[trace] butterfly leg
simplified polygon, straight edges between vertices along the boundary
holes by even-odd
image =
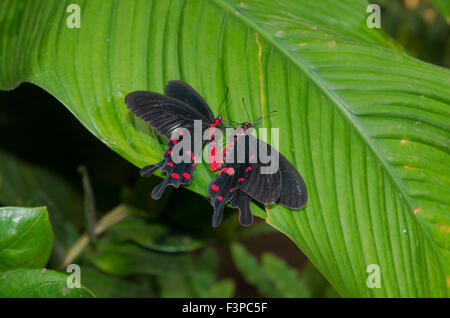
[[[253,223],[253,215],[251,211],[250,206],[251,198],[245,193],[243,191],[237,190],[236,193],[231,202],[231,206],[234,208],[238,208],[240,212],[239,219],[240,224],[244,226],[251,226]]]
[[[165,161],[164,160],[156,164],[146,166],[143,168],[142,168],[140,173],[142,177],[148,177],[152,176],[154,172],[162,167],[163,167]]]

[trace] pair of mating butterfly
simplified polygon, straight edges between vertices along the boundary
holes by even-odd
[[[214,209],[212,221],[213,227],[217,227],[222,221],[224,207],[229,202],[233,208],[238,208],[240,212],[239,220],[242,225],[249,226],[253,223],[253,216],[250,207],[251,199],[265,205],[276,203],[292,209],[299,209],[304,206],[307,200],[307,192],[305,184],[301,176],[288,160],[269,145],[249,134],[241,133],[254,126],[248,123],[243,123],[240,131],[235,134],[222,153],[222,157],[217,160],[216,145],[216,139],[212,137],[202,143],[202,148],[207,141],[210,145],[209,162],[212,171],[220,170],[218,174],[209,184],[207,191]],[[152,196],[155,200],[160,198],[168,184],[178,188],[181,184],[187,185],[191,184],[194,170],[199,153],[188,153],[193,162],[188,160],[176,163],[172,159],[172,149],[183,137],[179,129],[187,129],[193,137],[194,121],[201,120],[202,137],[206,129],[225,129],[222,116],[215,117],[211,109],[202,97],[189,85],[181,81],[170,81],[165,89],[165,95],[147,91],[135,91],[126,96],[125,103],[134,115],[148,123],[160,134],[169,139],[168,148],[163,157],[163,161],[144,167],[141,171],[141,175],[147,177],[152,175],[155,170],[160,169],[166,174],[166,178],[153,190]],[[268,167],[261,159],[262,147],[270,155],[274,155],[278,160],[278,169],[270,173],[263,173],[263,169]],[[243,161],[238,148],[238,141],[243,142],[245,151]],[[171,139],[178,132],[178,139]],[[235,160],[238,155],[242,160]]]

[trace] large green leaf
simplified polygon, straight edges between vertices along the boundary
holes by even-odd
[[[67,282],[69,277],[65,274],[45,269],[20,269],[16,270],[0,273],[0,298],[82,298],[90,298],[94,296],[88,289],[81,285],[80,288],[69,288]]]
[[[0,272],[20,268],[41,268],[46,265],[52,250],[53,244],[53,234],[46,207],[35,208],[4,207],[0,209]]]
[[[280,151],[290,159],[304,176],[309,192],[309,201],[305,210],[293,211],[279,207],[268,210],[267,221],[291,238],[343,296],[384,296],[393,297],[447,296],[450,273],[449,238],[450,234],[449,191],[449,152],[450,72],[406,56],[381,30],[366,28],[367,2],[363,0],[284,0],[270,0],[110,1],[4,1],[0,2],[0,88],[12,89],[25,80],[35,83],[55,96],[99,139],[139,167],[160,160],[163,147],[149,127],[132,116],[123,103],[124,96],[131,91],[143,89],[161,92],[168,79],[182,79],[197,89],[216,111],[228,85],[234,101],[225,114],[226,119],[248,121],[239,100],[244,97],[252,119],[277,108],[279,115],[263,121],[262,126],[280,128]],[[81,6],[81,29],[71,29],[66,26],[67,6],[73,2]],[[211,176],[204,165],[198,168],[191,189],[204,194]],[[381,288],[367,288],[367,268],[369,264],[379,264],[382,272]]]

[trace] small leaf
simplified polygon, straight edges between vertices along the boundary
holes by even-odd
[[[85,287],[78,288],[69,288],[67,285],[67,279],[69,276],[59,272],[43,269],[21,269],[0,273],[0,298],[78,298],[85,297],[90,298],[95,296]]]
[[[107,273],[121,276],[125,276],[133,274],[177,274],[181,273],[186,274],[193,271],[193,266],[192,261],[187,254],[170,254],[157,252],[145,249],[130,243],[119,244],[106,241],[99,241],[98,248],[95,253],[91,251],[88,255],[91,262],[98,268]]]
[[[239,270],[245,280],[250,284],[256,287],[260,293],[266,296],[273,297],[283,297],[279,292],[275,290],[268,277],[256,258],[251,254],[247,251],[243,245],[239,243],[235,243],[231,245],[231,252],[234,262],[236,266]]]
[[[116,224],[109,229],[107,235],[117,242],[132,241],[146,248],[162,252],[175,253],[192,251],[201,248],[204,244],[204,242],[183,234],[176,233],[170,234],[170,228],[162,224],[151,223],[142,218],[136,217],[128,217],[128,218]]]
[[[283,294],[283,297],[290,298],[304,298],[311,297],[311,291],[306,283],[293,268],[289,267],[284,261],[275,255],[270,253],[264,253],[262,256],[262,265],[265,272],[279,291]]]
[[[228,298],[233,297],[233,296],[235,289],[235,285],[233,280],[229,279],[226,279],[219,281],[212,286],[208,292],[208,298]]]
[[[131,298],[154,297],[158,296],[153,285],[148,276],[142,278],[143,275],[131,278],[126,280],[112,275],[107,274],[89,265],[80,265],[81,269],[81,279],[84,285],[88,287],[98,298]]]
[[[0,209],[0,271],[3,271],[20,268],[41,268],[46,265],[52,250],[53,242],[53,234],[46,207],[34,208],[8,207],[4,207]]]
[[[218,266],[217,261],[218,257],[216,249],[208,248],[203,250],[201,255],[194,260],[195,271],[186,275],[164,275],[158,276],[158,280],[161,290],[161,297],[189,297],[212,298],[224,298],[233,297],[235,286],[233,281],[229,279],[218,280],[217,275]]]

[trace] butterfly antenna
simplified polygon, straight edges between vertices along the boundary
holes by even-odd
[[[230,97],[229,101],[225,106],[224,111],[232,102],[232,96],[230,93]]]
[[[229,88],[227,86],[226,88],[226,92],[225,96],[222,101],[219,107],[219,109],[218,113],[220,114],[222,106],[223,106],[223,104],[225,101],[227,97],[229,92]]]
[[[257,124],[265,118],[269,118],[272,117],[273,114],[277,112],[277,110],[275,110],[270,112],[265,116],[261,116],[257,119],[253,125],[255,128]]]
[[[250,123],[251,119],[250,116],[245,104],[244,97],[242,97],[242,100],[244,107],[245,110],[246,112]]]

